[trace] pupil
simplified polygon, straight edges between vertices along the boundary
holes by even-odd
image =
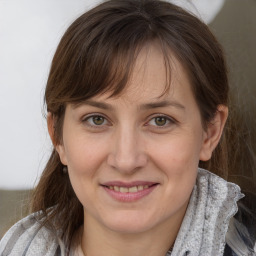
[[[166,118],[164,117],[157,117],[155,121],[158,126],[162,126],[166,124]]]
[[[104,120],[104,118],[100,116],[96,116],[92,118],[94,119],[93,120],[94,124],[99,125],[103,124]]]

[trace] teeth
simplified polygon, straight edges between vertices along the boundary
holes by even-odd
[[[127,187],[111,186],[107,187],[110,189],[118,192],[125,193],[135,193],[139,191],[141,191],[145,189],[148,189],[149,187],[149,185],[138,185],[140,186]]]
[[[139,191],[143,190],[143,186],[141,185],[138,186],[138,191]]]
[[[126,187],[120,187],[120,191],[121,193],[125,193],[129,192],[129,189]]]
[[[136,186],[132,187],[131,187],[128,189],[129,193],[133,193],[138,192],[138,190]]]

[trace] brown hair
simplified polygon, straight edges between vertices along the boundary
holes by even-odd
[[[55,143],[62,143],[62,127],[66,104],[71,103],[79,103],[89,98],[106,91],[111,91],[113,96],[120,94],[125,87],[132,71],[136,57],[143,45],[156,40],[164,53],[167,73],[170,72],[170,49],[186,69],[189,75],[193,92],[201,113],[202,120],[204,125],[211,121],[217,110],[219,104],[228,105],[228,82],[226,68],[221,47],[206,25],[197,18],[177,6],[163,1],[151,0],[112,0],[103,3],[79,17],[68,29],[62,38],[53,59],[45,93],[45,100],[48,112],[53,114],[55,122]],[[54,148],[52,154],[45,168],[38,185],[35,190],[32,205],[32,211],[41,211],[49,224],[54,220],[55,228],[65,230],[62,237],[65,244],[69,244],[75,231],[83,222],[83,208],[72,188],[67,174],[63,174],[63,168],[58,154]],[[227,156],[225,148],[225,137],[223,137],[221,143],[216,149],[211,160],[200,165],[226,178],[227,162]]]

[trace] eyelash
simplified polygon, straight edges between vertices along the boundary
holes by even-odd
[[[111,123],[104,115],[95,113],[96,114],[92,114],[83,118],[82,121],[84,124],[85,122],[87,126],[92,128],[101,129],[105,127],[106,125],[111,127]],[[156,122],[156,119],[159,118],[164,118],[165,123],[162,125],[151,125],[155,127],[153,128],[160,129],[164,129],[169,127],[170,125],[175,124],[178,122],[174,119],[162,114],[155,114],[155,115],[150,117],[149,121],[146,122],[145,126],[151,126],[150,123],[151,121]],[[103,120],[103,124],[98,124],[98,125],[94,123],[93,118],[98,118],[96,117],[104,119]],[[91,121],[88,120],[92,119],[91,120]],[[107,122],[107,124],[106,123],[104,122]]]
[[[101,129],[106,125],[105,122],[107,121],[109,123],[108,119],[104,116],[104,115],[95,113],[95,114],[90,115],[83,118],[82,121],[84,123],[86,123],[86,125],[92,128]],[[103,120],[104,124],[100,124],[98,125],[94,123],[93,125],[93,118],[97,118],[97,117],[99,118],[103,118],[104,122]],[[91,122],[89,121],[91,118]],[[107,124],[108,126],[111,124]]]
[[[147,121],[146,126],[149,126],[151,121],[156,122],[156,119],[159,118],[163,118],[165,119],[165,123],[162,125],[151,125],[155,127],[153,128],[160,129],[164,129],[168,128],[172,125],[177,123],[178,122],[174,119],[168,116],[161,114],[155,114],[154,116],[150,118],[148,122]]]

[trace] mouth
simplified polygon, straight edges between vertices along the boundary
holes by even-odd
[[[106,188],[117,192],[124,193],[137,193],[137,192],[145,190],[153,186],[155,186],[158,184],[154,184],[150,185],[141,185],[128,187],[126,186],[118,186],[116,185],[112,186],[108,186],[104,185],[105,188],[106,186]]]
[[[131,183],[113,182],[109,182],[109,183],[101,185],[107,193],[109,196],[118,201],[125,202],[133,202],[141,199],[152,193],[159,184],[160,183],[146,182],[135,182]]]

